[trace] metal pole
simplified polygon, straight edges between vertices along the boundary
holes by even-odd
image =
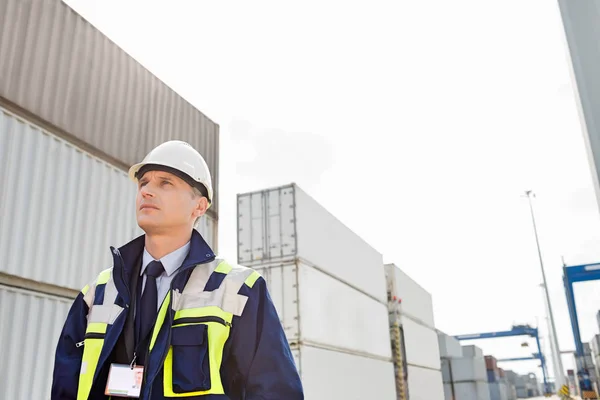
[[[547,305],[546,298],[544,295],[544,299],[545,311],[546,313],[545,318],[546,326],[548,331],[547,333],[549,342],[551,358],[552,358],[553,370],[555,387],[555,391],[561,390],[560,389],[556,380],[556,376],[560,375],[560,371],[558,368],[556,357],[560,357],[561,352],[554,348],[554,343],[551,330],[549,319],[549,315]],[[540,284],[541,289],[545,289],[545,284]]]
[[[557,354],[553,353],[553,357],[556,361],[556,368],[559,373],[555,376],[556,388],[558,390],[565,384],[564,377],[564,373],[556,331],[555,323],[548,289],[541,251],[532,200],[535,195],[531,190],[524,192],[528,198],[537,248],[540,265],[543,281],[544,289],[547,305],[552,335],[551,341],[552,339]]]

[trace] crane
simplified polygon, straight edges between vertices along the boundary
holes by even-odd
[[[575,350],[577,373],[582,398],[587,399],[598,399],[598,396],[593,387],[590,378],[589,369],[594,365],[587,365],[584,348],[582,341],[576,307],[574,293],[573,284],[577,282],[582,282],[596,280],[600,280],[600,263],[590,264],[574,266],[569,266],[563,265],[563,280],[573,334],[575,345]]]
[[[534,353],[532,357],[526,357],[514,359],[506,359],[501,361],[517,361],[535,359],[540,359],[542,369],[544,384],[544,389],[546,394],[551,394],[550,387],[547,379],[546,364],[542,351],[537,328],[534,328],[528,325],[514,325],[511,330],[507,331],[492,332],[471,334],[458,335],[454,336],[457,340],[468,340],[483,339],[518,336],[530,336],[535,338],[538,348],[539,353]]]

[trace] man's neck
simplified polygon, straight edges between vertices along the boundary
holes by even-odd
[[[152,235],[146,234],[145,239],[145,247],[149,254],[156,260],[160,259],[185,245],[191,238],[191,232],[184,232],[183,234],[177,235],[173,234],[165,235]]]

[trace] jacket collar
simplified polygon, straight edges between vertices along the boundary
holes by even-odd
[[[132,273],[135,270],[136,264],[141,258],[145,243],[145,235],[141,235],[123,246],[117,249],[111,246],[113,258],[113,274],[115,285],[127,304],[130,303],[131,292],[128,284]],[[212,261],[216,257],[213,251],[200,234],[193,228],[190,243],[190,250],[180,269],[182,271],[198,264],[203,264]]]

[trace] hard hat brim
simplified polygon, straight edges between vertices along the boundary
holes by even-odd
[[[181,179],[189,185],[189,186],[197,188],[201,192],[203,196],[207,198],[210,206],[212,204],[212,200],[209,189],[202,183],[195,180],[187,174],[169,165],[162,163],[153,162],[151,163],[142,163],[144,162],[133,165],[129,170],[128,176],[132,181],[137,182],[140,176],[150,171],[162,171],[173,174]]]

